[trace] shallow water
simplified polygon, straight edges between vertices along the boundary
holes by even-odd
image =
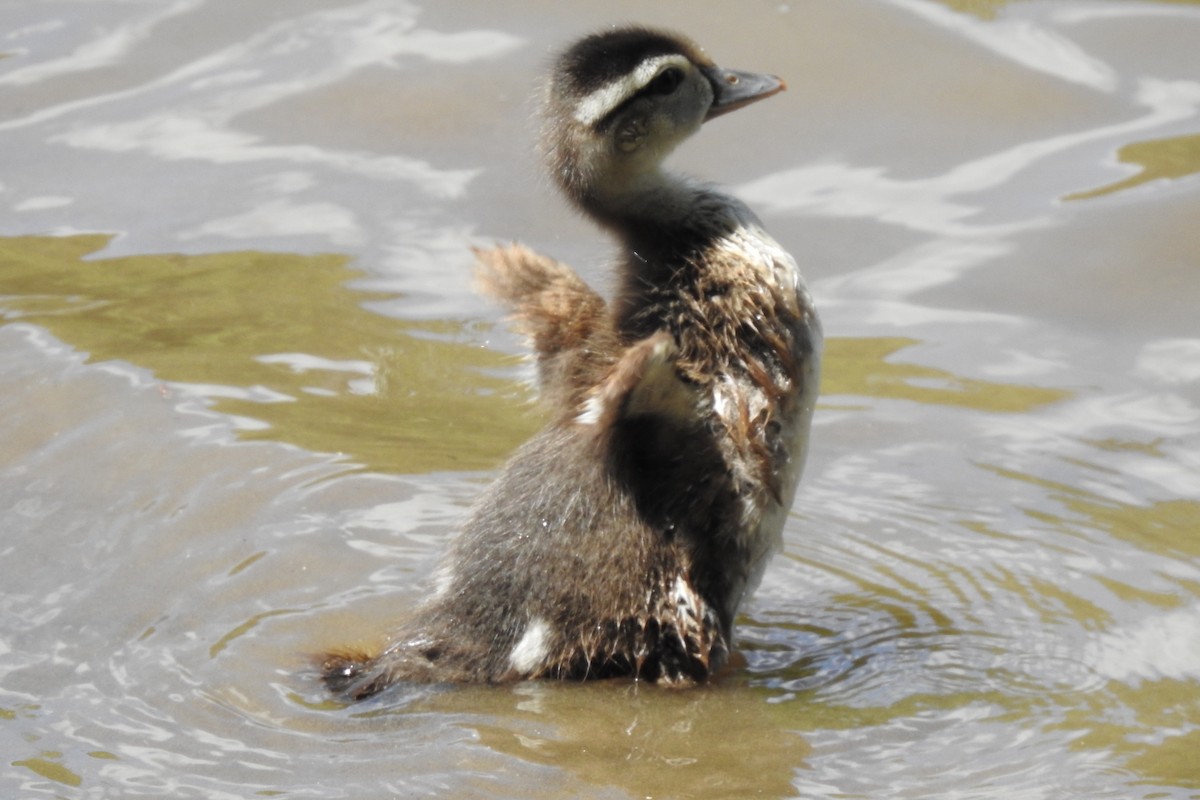
[[[411,797],[1200,798],[1200,226],[1200,4],[1181,2],[964,2],[833,0],[751,4],[619,3],[602,11],[547,4],[358,2],[220,3],[215,0],[97,3],[67,0],[0,5],[0,699],[0,794],[6,797]],[[308,668],[308,654],[345,642],[374,643],[422,594],[428,574],[488,474],[540,421],[520,383],[519,343],[470,289],[470,246],[514,237],[571,262],[600,286],[611,247],[539,182],[526,100],[549,50],[595,25],[633,19],[685,28],[722,63],[785,75],[788,93],[709,126],[674,159],[679,168],[726,183],[752,204],[809,275],[830,339],[810,464],[779,555],[739,625],[743,664],[716,685],[681,693],[622,683],[401,690],[368,705],[345,709],[324,697]]]

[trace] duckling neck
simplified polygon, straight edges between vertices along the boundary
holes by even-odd
[[[765,285],[775,282],[775,263],[758,260],[768,251],[773,252],[779,248],[764,232],[756,216],[742,202],[708,185],[658,171],[620,185],[615,191],[593,195],[583,208],[594,218],[617,235],[625,249],[625,263],[616,308],[618,326],[630,339],[648,335],[663,324],[660,313],[668,313],[675,304],[673,298],[694,296],[702,287],[723,284],[721,273],[731,269],[755,271]],[[750,239],[761,240],[762,248],[756,247],[747,252],[732,243],[744,243]],[[738,257],[736,267],[728,262],[731,249]]]
[[[711,188],[659,169],[609,180],[592,187],[581,195],[580,204],[586,213],[625,239],[639,231],[657,229],[662,231],[695,226],[701,206],[712,206],[711,197],[720,197],[723,202],[717,205],[740,205],[731,198],[721,195]],[[703,215],[711,216],[711,210]]]
[[[662,285],[680,279],[679,268],[685,264],[700,264],[722,238],[727,238],[740,228],[759,227],[758,219],[743,203],[710,185],[659,170],[655,170],[620,182],[612,182],[587,196],[581,204],[589,215],[617,236],[625,247],[626,277],[642,284]]]

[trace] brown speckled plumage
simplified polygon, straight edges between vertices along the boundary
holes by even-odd
[[[435,591],[379,655],[334,653],[323,664],[325,681],[337,695],[358,700],[400,681],[505,681],[532,678],[632,677],[669,684],[702,682],[727,662],[735,615],[776,547],[804,460],[819,371],[820,326],[794,262],[762,229],[754,214],[735,198],[659,171],[660,160],[707,119],[781,90],[778,79],[720,70],[683,37],[631,27],[585,37],[559,58],[547,88],[544,146],[550,171],[572,203],[615,235],[623,247],[618,294],[609,305],[568,267],[517,244],[478,252],[480,287],[507,306],[536,353],[540,394],[556,415],[550,425],[517,451],[481,498],[446,560]]]

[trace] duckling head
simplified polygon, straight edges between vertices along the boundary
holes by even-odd
[[[659,167],[666,156],[710,119],[782,91],[785,83],[774,76],[719,68],[697,45],[681,35],[640,27],[624,27],[597,33],[579,40],[558,58],[545,85],[543,147],[552,173],[565,194],[586,211],[602,218],[619,215],[632,198],[665,182]]]

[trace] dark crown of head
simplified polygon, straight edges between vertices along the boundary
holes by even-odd
[[[700,48],[685,37],[667,32],[639,27],[625,27],[590,35],[579,41],[563,54],[558,63],[558,76],[574,92],[581,95],[587,94],[632,71],[646,59],[662,55],[679,54],[702,66],[711,63]]]

